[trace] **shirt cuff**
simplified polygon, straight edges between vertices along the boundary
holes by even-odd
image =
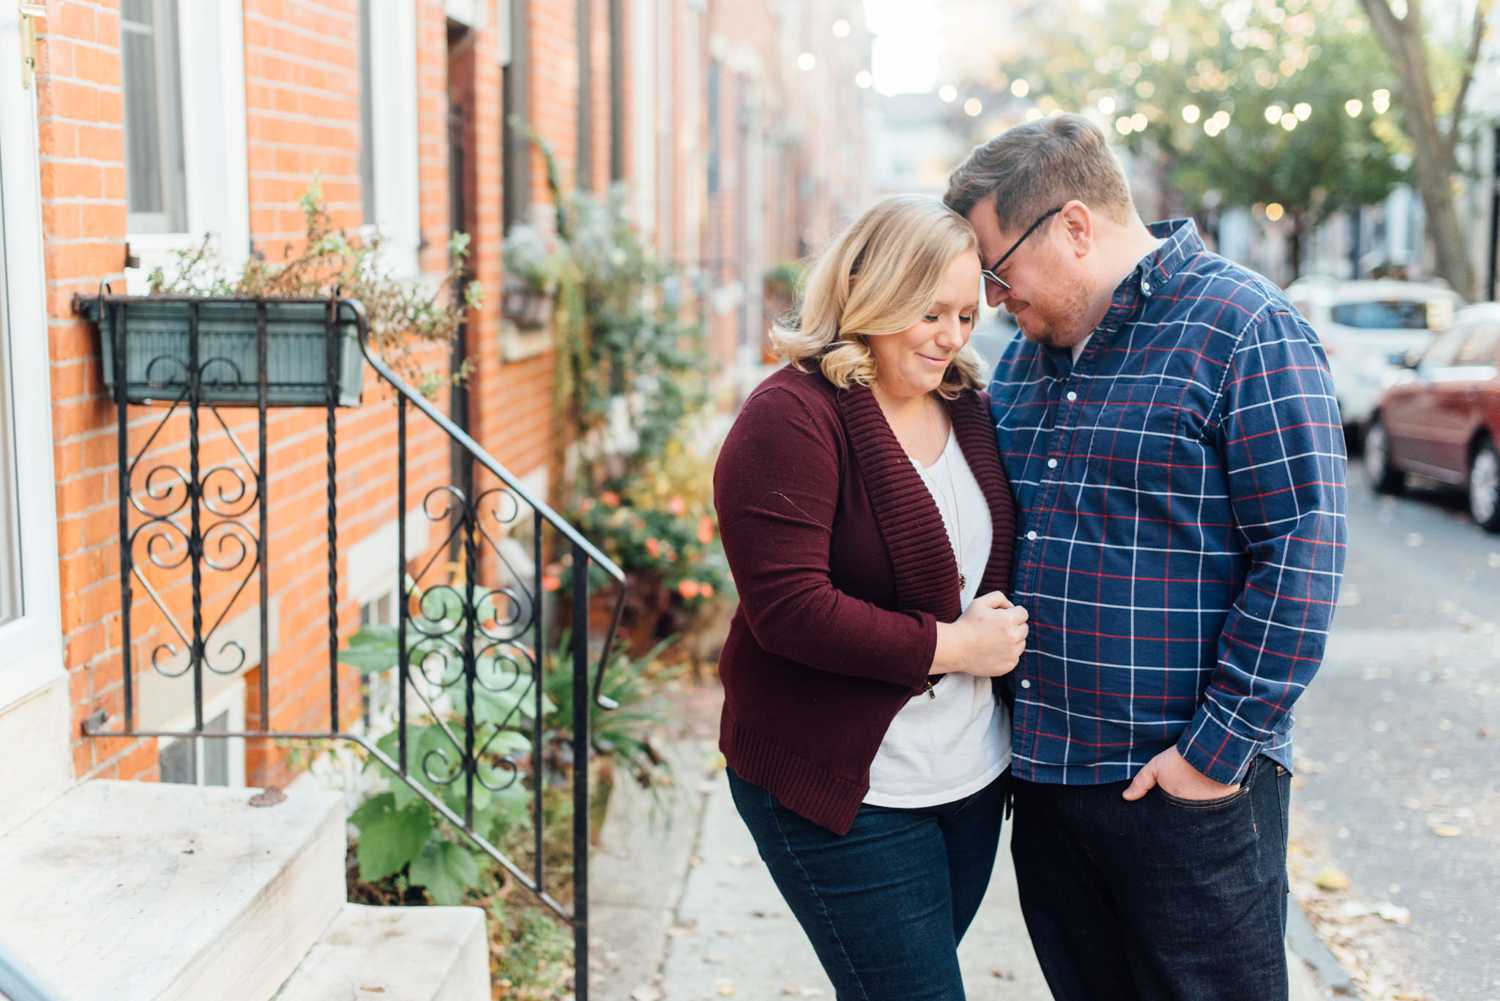
[[[1248,739],[1234,732],[1209,715],[1206,703],[1200,707],[1192,721],[1177,742],[1177,748],[1181,756],[1200,773],[1222,784],[1235,785],[1243,782],[1251,764],[1264,746],[1264,742]]]

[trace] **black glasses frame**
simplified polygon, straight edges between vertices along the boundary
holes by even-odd
[[[1059,206],[1049,210],[1036,219],[1010,247],[990,267],[981,269],[982,278],[1008,293],[1012,290],[1011,284],[998,275],[998,271],[1005,263],[1040,226],[1054,215],[1060,212],[1064,206]]]

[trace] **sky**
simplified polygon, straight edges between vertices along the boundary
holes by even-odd
[[[865,0],[867,23],[874,37],[872,45],[872,69],[876,89],[885,94],[924,92],[932,91],[938,85],[941,17],[935,16],[933,4],[908,0]]]

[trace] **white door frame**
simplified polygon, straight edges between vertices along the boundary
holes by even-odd
[[[34,91],[22,87],[20,20],[17,4],[0,1],[0,212],[4,212],[0,235],[3,245],[4,336],[8,336],[9,390],[16,433],[14,461],[19,481],[18,500],[20,529],[22,616],[0,627],[0,712],[65,676],[61,627],[50,402],[49,336],[44,283],[35,104]]]

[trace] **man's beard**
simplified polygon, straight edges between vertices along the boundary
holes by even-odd
[[[1087,327],[1088,295],[1080,285],[1057,290],[1055,297],[1044,308],[1036,303],[1031,303],[1028,308],[1043,323],[1040,329],[1033,332],[1021,327],[1023,334],[1033,341],[1049,349],[1060,350],[1070,348],[1083,340],[1090,331]]]

